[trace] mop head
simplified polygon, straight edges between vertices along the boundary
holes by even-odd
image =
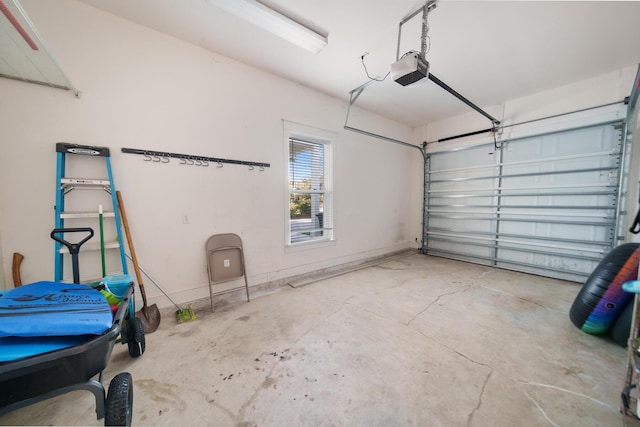
[[[180,309],[176,311],[177,321],[179,324],[184,322],[191,321],[196,319],[195,311],[190,306],[186,309]]]

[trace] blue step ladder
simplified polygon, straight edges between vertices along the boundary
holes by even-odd
[[[56,184],[55,229],[65,228],[65,220],[82,219],[95,219],[97,225],[100,213],[96,205],[95,211],[69,212],[65,210],[65,197],[74,190],[96,190],[105,191],[110,195],[112,210],[102,212],[103,219],[114,218],[117,241],[105,244],[105,249],[118,249],[119,251],[123,274],[128,274],[118,204],[111,165],[109,148],[105,147],[89,146],[60,142],[56,146],[57,159]],[[89,157],[102,157],[105,161],[107,178],[74,178],[66,176],[66,168],[67,156],[72,156],[78,160]],[[64,256],[70,252],[59,242],[55,240],[54,281],[59,282],[63,281]],[[82,250],[100,250],[100,245],[86,246]]]

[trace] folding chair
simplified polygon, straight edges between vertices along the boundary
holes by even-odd
[[[247,301],[250,301],[243,249],[242,240],[238,235],[231,233],[213,235],[206,240],[205,249],[207,260],[207,267],[212,311],[214,311],[214,296],[232,292],[242,288],[241,286],[217,292],[213,292],[213,286],[225,282],[244,276],[245,287],[247,296]]]

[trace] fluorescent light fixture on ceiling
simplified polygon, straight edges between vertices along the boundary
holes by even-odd
[[[261,28],[313,53],[317,53],[327,45],[328,41],[326,37],[308,28],[255,0],[208,0],[208,2]]]

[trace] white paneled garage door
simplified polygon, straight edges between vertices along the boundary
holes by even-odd
[[[423,253],[459,259],[552,277],[581,281],[590,274],[604,255],[618,243],[622,180],[625,162],[624,121],[612,120],[607,122],[587,125],[499,142],[497,150],[493,143],[454,151],[442,151],[428,155],[425,164],[425,209],[423,233]]]

